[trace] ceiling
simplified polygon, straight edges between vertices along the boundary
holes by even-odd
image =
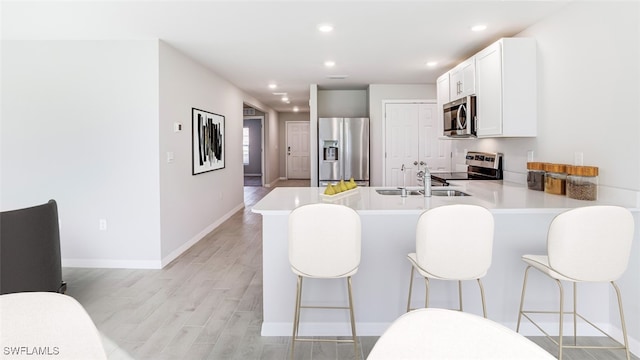
[[[22,1],[2,1],[1,5],[2,39],[160,39],[202,64],[275,111],[290,112],[295,105],[302,111],[308,111],[309,84],[318,84],[320,89],[365,89],[368,84],[428,84],[459,62],[500,37],[513,35],[564,7],[570,1],[402,1],[398,0],[376,1],[242,1],[48,1],[34,2]],[[332,33],[320,33],[316,27],[321,23],[330,23],[335,27]],[[487,24],[487,31],[471,32],[470,27],[477,24]],[[272,92],[287,93],[290,103],[286,104]],[[328,59],[337,64],[330,70],[323,65]],[[332,75],[347,75],[346,79],[328,79]],[[276,83],[279,87],[274,90],[267,88],[268,83]],[[438,65],[431,67],[424,65],[429,61],[437,61]]]

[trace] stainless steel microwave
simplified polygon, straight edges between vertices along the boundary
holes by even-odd
[[[476,96],[467,96],[460,99],[447,103],[443,105],[444,119],[444,136],[455,137],[476,137]]]

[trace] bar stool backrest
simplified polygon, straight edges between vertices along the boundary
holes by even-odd
[[[289,241],[289,259],[291,267],[294,272],[307,277],[330,278],[339,278],[353,274],[360,264],[361,252],[361,222],[358,213],[349,207],[333,204],[311,204],[301,206],[293,210],[289,217],[288,237]]]
[[[416,255],[419,266],[429,273],[441,278],[462,280],[475,279],[484,276],[490,267],[492,259],[492,249],[494,233],[494,222],[493,215],[486,209],[480,206],[461,204],[456,204],[437,207],[426,211],[419,218],[416,231]]]
[[[547,247],[550,267],[564,276],[580,281],[613,281],[620,277],[627,268],[634,231],[634,220],[629,210],[616,206],[589,206],[570,210],[556,216],[550,225],[547,240]]]

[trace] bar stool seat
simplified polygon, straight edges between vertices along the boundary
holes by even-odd
[[[476,315],[452,310],[432,308],[423,308],[406,313],[396,319],[377,341],[367,359],[372,360],[433,359],[481,359],[492,360],[533,359],[548,360],[555,359],[552,355],[525,337],[500,324]]]

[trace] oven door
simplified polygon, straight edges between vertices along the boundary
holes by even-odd
[[[448,103],[443,106],[444,124],[444,135],[451,137],[475,137],[475,121],[476,117],[475,106],[476,100],[475,96],[467,96],[452,102]]]

